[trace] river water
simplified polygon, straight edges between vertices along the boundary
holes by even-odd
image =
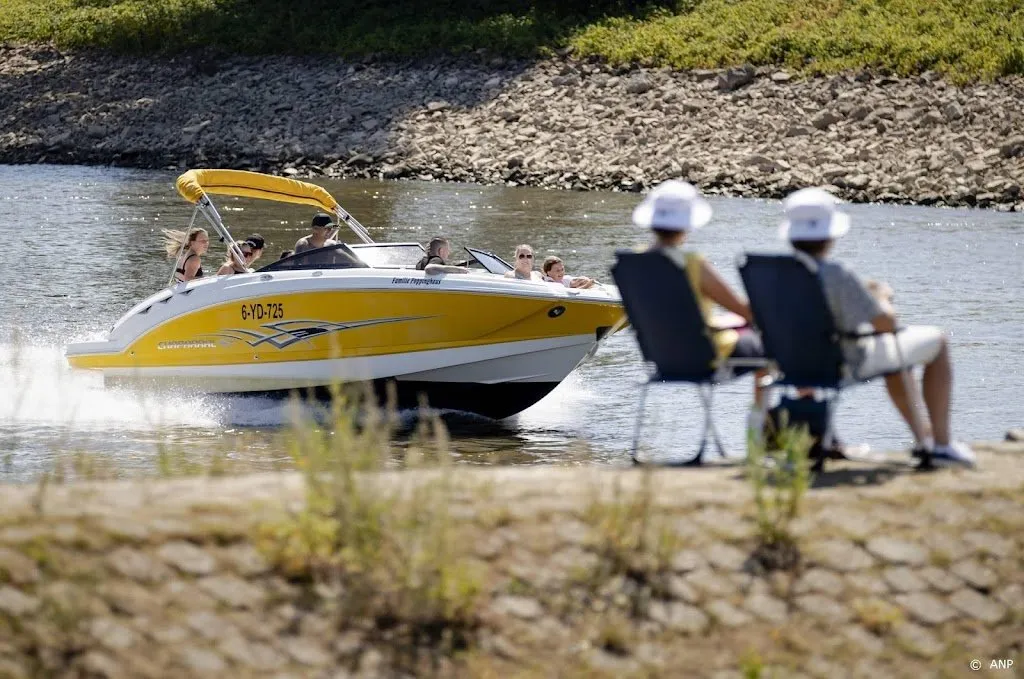
[[[99,337],[132,304],[166,284],[170,266],[159,244],[159,229],[185,227],[192,210],[172,188],[176,173],[72,166],[0,166],[0,379],[0,479],[32,479],[69,454],[96,453],[117,473],[128,475],[153,471],[159,451],[171,445],[200,461],[207,455],[224,455],[238,468],[266,469],[289,465],[284,442],[290,411],[280,403],[183,395],[156,399],[105,389],[96,375],[70,373],[61,351],[66,342]],[[852,205],[853,228],[835,253],[863,274],[890,282],[903,322],[939,324],[950,332],[955,363],[954,432],[964,440],[1000,437],[1008,427],[1024,424],[1020,350],[1024,326],[1024,215],[968,210]],[[438,232],[450,237],[456,250],[467,244],[510,256],[517,242],[531,243],[540,257],[556,253],[566,261],[568,271],[606,279],[615,249],[642,243],[646,237],[628,223],[637,195],[413,182],[325,181],[324,185],[381,241],[425,241]],[[468,464],[622,463],[627,458],[642,367],[632,334],[620,333],[544,400],[515,418],[492,424],[450,417],[455,459]],[[714,198],[715,218],[691,240],[737,286],[733,257],[742,250],[779,250],[774,234],[781,210],[777,201]],[[653,456],[687,455],[692,452],[701,415],[696,394],[689,387],[657,387],[650,397],[644,447]],[[843,440],[891,450],[908,445],[911,439],[877,383],[858,387],[844,398],[837,425]],[[259,231],[269,243],[262,265],[304,235],[310,209],[226,197],[217,204],[236,237]],[[715,413],[731,453],[740,453],[751,384],[745,380],[719,388]],[[222,252],[213,247],[204,268],[215,269]]]

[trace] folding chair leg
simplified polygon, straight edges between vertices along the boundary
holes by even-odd
[[[724,458],[725,454],[718,432],[713,420],[713,385],[699,384],[698,389],[705,415],[702,437],[698,450],[695,456],[681,466],[699,466],[703,464],[703,455],[706,448],[709,432],[712,437],[719,455]]]
[[[824,471],[825,463],[834,441],[834,417],[840,396],[838,392],[832,399],[826,399],[825,410],[825,429],[820,443],[821,453],[817,460],[815,460],[811,467],[811,471],[818,473]]]
[[[704,401],[706,412],[706,427],[710,430],[719,456],[725,459],[725,453],[718,430],[713,418],[713,409],[714,385],[702,385],[702,389],[706,395],[706,400]]]
[[[644,382],[641,387],[640,396],[638,407],[637,420],[636,419],[631,458],[633,464],[637,465],[641,464],[638,455],[638,450],[641,434],[647,392],[650,385],[650,380]]]

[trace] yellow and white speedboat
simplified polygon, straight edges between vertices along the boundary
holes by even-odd
[[[375,244],[363,227],[322,187],[294,180],[235,170],[192,170],[177,178],[178,193],[194,204],[193,223],[200,214],[233,249],[235,243],[211,201],[210,194],[241,196],[315,206],[333,214],[353,231],[362,243],[329,246],[281,259],[253,273],[204,278],[170,286],[136,305],[116,322],[105,341],[70,344],[65,351],[73,368],[101,371],[107,384],[149,385],[209,393],[280,395],[311,388],[323,396],[334,383],[372,380],[380,392],[393,380],[401,406],[415,406],[424,394],[432,407],[468,411],[496,418],[508,417],[539,401],[580,364],[625,317],[615,286],[573,291],[557,284],[504,278],[511,266],[490,253],[469,248],[470,273],[429,275],[414,268],[424,249],[417,243]]]

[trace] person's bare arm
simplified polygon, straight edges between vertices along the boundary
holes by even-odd
[[[896,319],[894,314],[883,312],[872,319],[871,323],[876,332],[893,332],[896,328]]]
[[[719,275],[715,269],[706,260],[701,262],[702,269],[701,274],[701,293],[725,309],[743,317],[749,323],[753,323],[752,313],[748,302],[739,298]]]

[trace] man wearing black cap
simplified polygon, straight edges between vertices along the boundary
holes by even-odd
[[[311,233],[299,239],[294,248],[294,253],[297,254],[307,250],[314,249],[337,244],[337,241],[328,238],[334,227],[330,214],[319,212],[313,218],[311,224]]]

